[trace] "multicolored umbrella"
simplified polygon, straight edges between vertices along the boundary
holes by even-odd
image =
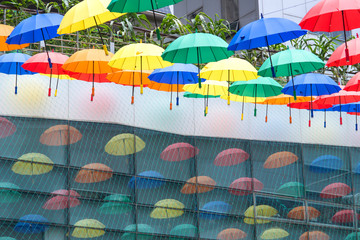
[[[86,165],[82,167],[81,168],[77,175],[75,179],[75,182],[82,183],[95,183],[105,181],[111,178],[113,174],[113,170],[109,167],[103,164],[99,163],[92,163]]]
[[[31,215],[26,215],[20,218],[18,222],[14,227],[14,231],[21,233],[33,234],[46,232],[49,228],[49,220],[44,217],[40,215],[30,214]]]
[[[181,224],[176,226],[170,230],[170,235],[175,235],[180,237],[171,237],[168,239],[173,240],[180,240],[185,238],[183,237],[188,237],[193,238],[197,236],[198,232],[198,228],[191,224]]]
[[[14,27],[8,25],[0,24],[0,51],[14,51],[12,50],[22,49],[29,46],[29,44],[23,44],[19,45],[13,44],[15,45],[7,44],[6,41],[8,37],[14,29]]]
[[[200,218],[211,220],[222,219],[226,218],[228,216],[222,214],[228,214],[229,214],[232,208],[232,206],[225,202],[221,201],[214,201],[206,203],[201,209],[200,207]],[[221,214],[223,215],[219,215],[219,214]]]
[[[214,161],[214,165],[219,166],[231,166],[239,164],[246,161],[250,156],[248,153],[241,149],[237,148],[229,148],[231,149],[227,149],[219,153],[216,157]]]
[[[145,148],[146,144],[141,138],[133,134],[127,133],[123,133],[125,134],[120,134],[113,137],[109,140],[105,146],[105,152],[106,152],[111,155],[120,156],[125,156],[133,154],[141,151]]]
[[[20,187],[12,183],[8,182],[0,182],[0,203],[11,203],[19,201],[21,199],[22,195],[21,193],[16,190],[20,190]]]
[[[309,167],[309,169],[311,172],[318,173],[326,173],[334,171],[339,170],[341,169],[343,165],[343,161],[339,157],[331,155],[323,155],[316,158],[316,159],[312,161]]]
[[[178,142],[180,143],[175,143],[168,146],[161,152],[160,157],[162,159],[166,161],[175,162],[182,161],[193,158],[195,156],[199,154],[199,148],[195,147],[188,143],[182,142]]]
[[[276,192],[279,194],[281,194],[298,198],[306,196],[305,195],[305,188],[303,184],[298,182],[287,182],[279,187]]]
[[[182,194],[188,194],[203,193],[208,192],[213,190],[216,185],[216,182],[211,178],[207,176],[197,176],[199,177],[195,177],[188,179],[182,188],[181,191]]]
[[[351,193],[351,188],[346,184],[345,183],[337,182],[338,183],[333,183],[328,185],[321,191],[320,196],[322,198],[326,199],[330,199],[339,198],[347,195]]]
[[[165,183],[164,179],[165,179],[163,175],[155,171],[145,171],[141,173],[136,177],[136,187],[135,184],[135,177],[132,177],[129,182],[127,186],[131,189],[141,189],[151,189],[160,187],[164,185]]]
[[[292,209],[287,215],[288,218],[296,220],[302,220],[302,221],[307,219],[308,216],[309,220],[315,219],[319,217],[321,213],[316,209],[313,207],[308,206],[308,207],[303,206],[299,206]]]
[[[325,233],[321,231],[309,231],[304,233],[300,236],[299,240],[330,240],[330,236]],[[347,239],[345,240],[349,240],[351,239]]]
[[[77,198],[81,196],[75,191],[73,190],[66,190],[62,189],[53,192],[50,194],[55,195],[55,196],[46,201],[42,208],[49,210],[58,210],[75,207],[79,205],[80,205],[80,201]]]
[[[7,119],[3,117],[0,117],[0,139],[8,137],[14,134],[16,130],[16,125],[12,123],[12,122]]]
[[[272,217],[278,214],[278,211],[274,208],[270,206],[266,205],[257,205],[254,210],[254,206],[251,206],[245,211],[244,216],[245,214],[244,223],[248,224],[253,225],[255,224],[255,215],[254,215],[256,212],[256,216],[265,217]],[[271,221],[272,220],[262,219],[256,219],[256,224],[260,224],[270,223]]]
[[[360,72],[359,72],[353,76],[347,83],[343,89],[345,91],[354,91],[359,92],[360,90]]]
[[[110,195],[104,198],[105,203],[102,204],[98,210],[98,212],[105,214],[123,214],[132,211],[133,207],[131,204],[132,203],[131,198],[131,197],[126,195],[120,194],[113,194],[115,195]]]
[[[30,175],[28,176],[39,175],[44,174],[50,172],[53,168],[53,161],[45,155],[40,153],[27,153],[18,158],[19,161],[13,164],[12,168],[11,169],[14,173],[22,175]]]
[[[105,229],[105,225],[99,221],[95,219],[82,219],[84,220],[77,221],[74,225],[74,229],[71,235],[74,237],[79,238],[94,238],[99,237],[105,234],[104,227]]]
[[[336,49],[331,55],[329,59],[326,64],[327,67],[336,67],[350,65],[354,65],[360,63],[360,40],[358,37],[355,39],[353,39],[349,41],[342,44],[338,47]],[[351,52],[347,59],[346,52],[346,46],[348,49],[348,53]]]
[[[228,228],[223,230],[218,234],[216,239],[221,240],[235,240],[242,239],[247,237],[247,234],[243,231],[239,229],[235,228]]]
[[[320,104],[313,102],[299,102],[297,103],[292,103],[287,105],[291,108],[302,109],[310,110],[309,111],[309,121],[308,126],[311,127],[311,117],[313,117],[313,110],[324,110],[324,129],[326,126],[326,109],[328,109],[332,107],[332,105],[328,104]]]
[[[174,218],[182,216],[184,213],[183,209],[185,208],[184,204],[177,200],[173,199],[164,199],[159,201],[153,206],[155,206],[154,210],[151,212],[150,217],[152,218],[159,219],[163,219]]]
[[[250,194],[254,191],[260,191],[262,190],[264,186],[262,182],[261,182],[255,178],[242,177],[235,180],[231,183],[229,187],[230,189],[228,190],[231,194],[241,196],[249,195]]]
[[[148,240],[153,239],[153,236],[148,234],[152,234],[156,231],[152,227],[146,224],[130,224],[122,230],[126,232],[121,236],[121,240],[135,240],[133,239],[140,240]]]
[[[289,233],[283,229],[281,228],[270,228],[272,229],[268,229],[263,232],[260,237],[262,239],[279,239],[284,238],[290,235],[289,234]]]
[[[332,222],[334,223],[345,224],[355,222],[355,219],[360,220],[360,215],[356,213],[354,215],[354,211],[352,210],[350,210],[346,209],[348,210],[343,210],[336,212],[334,216],[331,219]]]
[[[285,151],[281,151],[283,152],[277,152],[269,156],[264,163],[263,167],[267,169],[270,169],[283,167],[291,164],[296,162],[298,159],[298,157],[293,153]]]
[[[44,131],[40,137],[40,143],[50,146],[61,146],[73,144],[81,140],[82,139],[82,135],[79,130],[74,127],[67,125],[56,125],[51,127]]]

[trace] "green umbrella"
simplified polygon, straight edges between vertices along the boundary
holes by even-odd
[[[170,235],[175,235],[180,237],[176,238],[178,237],[172,237],[168,239],[172,240],[175,240],[186,239],[186,237],[196,237],[197,233],[197,227],[196,227],[191,224],[181,224],[176,226],[170,231]]]
[[[308,51],[297,49],[287,49],[289,50],[282,51],[275,54],[271,57],[272,63],[275,70],[276,77],[282,77],[289,76],[294,77],[292,76],[307,73],[323,68],[325,64],[321,59],[312,53]],[[269,58],[263,64],[259,70],[258,75],[265,77],[272,77],[271,63]],[[293,79],[292,80],[293,86],[294,98],[296,101],[296,93]]]
[[[121,240],[148,240],[153,239],[153,236],[151,235],[143,234],[146,233],[154,233],[154,229],[150,226],[146,224],[131,224],[133,225],[129,225],[123,229],[125,230],[123,231],[127,232],[125,231],[134,232],[132,233],[125,233],[122,235]],[[138,233],[136,236],[135,232],[139,232]]]
[[[178,3],[182,1],[183,0],[143,0],[139,1],[131,0],[112,0],[108,6],[107,8],[110,12],[127,13],[133,13],[147,11],[152,10],[155,23],[156,27],[156,31],[158,40],[161,40],[160,33],[159,28],[158,30],[157,22],[154,10]]]
[[[12,183],[8,182],[1,182],[0,185],[0,203],[10,203],[17,202],[21,197],[21,193],[15,190],[20,190],[20,188],[16,185]]]
[[[277,82],[273,79],[269,77],[260,77],[258,78],[253,80],[245,81],[238,81],[232,84],[229,89],[229,92],[240,96],[254,97],[255,99],[255,103],[254,116],[256,116],[256,98],[259,97],[267,97],[276,96],[281,94],[282,86]]]
[[[305,194],[305,190],[304,185],[298,182],[288,182],[279,187],[279,188],[277,191],[277,193],[294,197],[303,197]]]
[[[0,237],[0,240],[17,240],[15,238],[9,237]]]
[[[114,194],[116,195],[111,195],[104,198],[105,201],[110,201],[105,203],[97,210],[101,213],[106,214],[120,214],[129,212],[133,209],[131,204],[130,203],[132,202],[130,197],[126,195],[120,194]]]
[[[214,62],[228,58],[234,54],[234,51],[227,51],[228,43],[221,38],[217,36],[211,34],[205,33],[192,33],[180,37],[173,41],[166,49],[162,54],[162,58],[166,61],[174,63],[188,63],[197,64],[199,69],[198,82],[199,80],[199,88],[201,88],[200,66],[199,65],[203,63]]]
[[[360,232],[355,232],[348,234],[346,238],[344,239],[347,240],[355,240],[360,239]]]
[[[219,95],[206,95],[198,94],[187,92],[185,92],[184,95],[185,98],[218,98],[221,96]]]

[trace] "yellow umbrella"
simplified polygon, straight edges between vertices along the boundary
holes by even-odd
[[[230,95],[230,101],[241,102],[242,102],[242,109],[241,120],[243,120],[244,110],[244,103],[253,103],[255,102],[255,98],[251,97],[241,96],[234,94],[229,93],[231,94],[229,95],[222,95],[221,98],[225,100],[228,100]],[[267,98],[257,98],[257,101],[262,102]]]
[[[15,173],[22,175],[39,175],[44,174],[50,172],[53,168],[53,163],[50,158],[49,159],[46,155],[39,153],[27,153],[29,154],[25,154],[18,158],[19,161],[15,163],[12,167],[12,171]]]
[[[67,75],[56,75],[52,74],[52,77],[57,78],[61,80],[76,80],[76,79],[71,77]],[[47,77],[50,77],[50,74],[44,74],[41,73],[39,74]]]
[[[283,229],[281,228],[272,228],[264,231],[260,237],[262,238],[260,239],[279,239],[284,238],[290,235],[289,234],[289,233]]]
[[[208,80],[203,83],[202,84],[206,87],[201,87],[200,89],[198,84],[186,84],[183,88],[183,90],[191,93],[204,95],[205,96],[204,100],[205,110],[205,116],[207,115],[208,111],[208,103],[209,99],[207,96],[212,95],[214,96],[219,95],[227,95],[228,93],[228,87],[226,82],[216,81],[212,80]]]
[[[246,81],[258,78],[257,71],[248,61],[238,58],[229,58],[216,62],[210,62],[201,70],[200,74],[202,78],[209,80],[224,81],[228,83],[228,89],[232,83],[236,81]],[[230,93],[228,93],[227,101],[230,106]]]
[[[115,55],[110,59],[109,65],[114,68],[118,69],[127,70],[134,70],[140,71],[141,76],[143,70],[154,70],[154,69],[167,67],[172,65],[172,63],[163,60],[161,55],[164,51],[164,49],[160,47],[153,44],[140,42],[140,43],[131,44],[123,47],[117,51]],[[143,82],[141,78],[140,85],[140,93],[143,94]],[[134,90],[135,84],[133,84],[132,100],[131,101],[132,105],[134,102]]]
[[[111,0],[84,0],[74,6],[65,14],[61,23],[58,29],[58,34],[68,34],[87,29],[96,26],[98,30],[103,46],[104,51],[108,56],[108,51],[100,32],[99,25],[117,18],[125,14],[126,13],[111,13],[107,8]]]
[[[184,211],[183,210],[185,206],[184,205],[184,204],[177,200],[173,199],[165,199],[160,201],[159,201],[155,204],[156,208],[151,212],[150,217],[153,218],[158,219],[162,219],[175,218],[180,216],[183,215]]]
[[[75,227],[72,233],[72,236],[78,238],[93,238],[101,236],[105,234],[104,227],[106,226],[99,221],[95,219],[84,219],[75,223]]]
[[[115,136],[109,140],[105,147],[105,152],[106,152],[111,155],[120,156],[124,156],[133,154],[141,151],[145,148],[146,144],[145,143],[142,139],[137,136],[133,134],[126,133],[124,134],[120,134]]]
[[[256,211],[256,216],[259,217],[270,217],[274,216],[278,214],[278,211],[274,208],[270,206],[266,205],[260,205],[255,207],[255,212],[254,210],[254,206],[249,207],[245,212],[244,214],[245,214],[244,222],[248,224],[255,224],[254,219],[255,218],[254,214]],[[272,221],[268,220],[258,219],[256,221],[257,224],[262,224],[269,223]]]

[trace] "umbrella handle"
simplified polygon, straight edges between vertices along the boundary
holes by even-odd
[[[309,120],[308,126],[311,127],[311,120]]]
[[[17,86],[15,86],[15,94],[17,94]]]
[[[340,125],[342,125],[343,124],[342,117],[340,117]]]
[[[312,108],[311,110],[311,118],[315,117],[314,116],[314,113]]]
[[[91,93],[91,101],[93,101],[94,94],[93,96]]]
[[[241,117],[241,121],[243,121],[244,115],[242,112]]]
[[[256,118],[257,113],[257,109],[255,107],[254,111],[254,115]]]
[[[265,122],[267,123],[268,119],[267,115],[265,118]]]
[[[160,32],[159,28],[156,28],[156,32],[157,38],[160,42],[161,39]]]
[[[132,96],[131,99],[131,104],[134,104],[134,96]]]
[[[172,110],[172,103],[170,103],[170,110]]]
[[[57,94],[57,88],[55,91],[55,95],[54,95],[56,98]]]
[[[227,104],[230,105],[230,96],[227,96]]]
[[[296,102],[296,90],[293,90],[294,101],[295,100]]]
[[[326,122],[324,120],[324,128],[326,128]]]
[[[51,88],[49,86],[48,93],[49,98],[51,95]]]
[[[355,126],[355,130],[358,131],[358,124],[356,122]]]
[[[347,48],[345,49],[346,61],[349,62],[350,60],[349,53],[349,49]]]
[[[103,49],[105,53],[106,56],[110,55],[109,54],[108,50],[106,45],[103,45]]]
[[[143,94],[143,84],[141,84],[140,87],[140,94]]]
[[[92,87],[92,96],[95,96],[95,89],[96,88]]]
[[[290,115],[289,119],[289,123],[292,124],[292,117]]]
[[[179,97],[177,97],[176,100],[176,104],[178,107],[179,103]]]
[[[206,106],[205,109],[205,113],[207,116],[208,112],[208,106]]]

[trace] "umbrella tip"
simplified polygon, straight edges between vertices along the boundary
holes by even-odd
[[[262,12],[261,15],[261,19],[265,18],[264,17]]]

